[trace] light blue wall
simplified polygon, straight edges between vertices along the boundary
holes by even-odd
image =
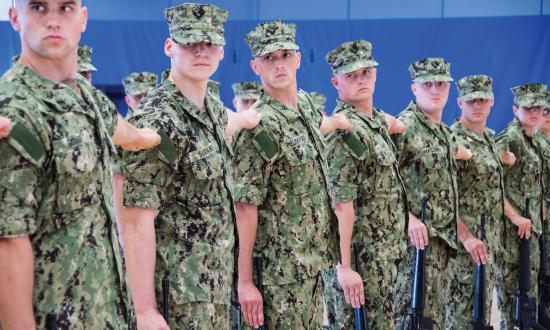
[[[229,19],[238,21],[247,20],[270,20],[277,19],[300,20],[331,20],[354,19],[383,19],[463,17],[537,16],[543,14],[550,15],[550,0],[193,0],[200,3],[212,3],[230,12]],[[85,4],[89,9],[90,20],[164,20],[163,13],[165,8],[179,4],[184,1],[170,0],[85,0]]]

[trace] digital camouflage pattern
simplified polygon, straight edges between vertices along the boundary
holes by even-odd
[[[520,107],[528,108],[533,107],[547,107],[547,92],[546,85],[542,84],[526,84],[524,85],[517,86],[511,89],[514,95],[514,104]]]
[[[428,58],[421,60],[414,63],[409,66],[409,72],[414,83],[415,82],[424,83],[424,82],[449,81],[449,82],[453,81],[450,71],[450,63],[445,61],[441,58]]]
[[[125,92],[125,94],[131,96],[145,94],[152,90],[156,86],[157,82],[157,75],[153,73],[147,72],[135,72],[123,79],[123,85]]]
[[[547,251],[550,251],[550,240],[548,239],[550,236],[550,224],[548,213],[550,210],[550,136],[545,135],[542,131],[534,136],[534,140],[539,151],[540,156],[543,164],[542,169],[543,194],[544,204],[547,214],[546,219],[541,223],[545,225],[547,246]]]
[[[126,178],[124,185],[124,206],[159,210],[159,214],[155,220],[156,240],[156,262],[155,277],[158,303],[161,307],[161,284],[164,277],[168,278],[170,286],[169,297],[171,304],[178,305],[197,302],[202,302],[226,305],[228,311],[234,270],[235,216],[233,205],[231,147],[226,143],[224,131],[227,124],[227,115],[223,104],[208,91],[205,100],[206,111],[202,110],[185,98],[170,80],[166,79],[143,99],[136,113],[129,121],[138,127],[153,127],[161,133],[162,142],[157,148],[136,153],[128,152],[123,153],[124,174]]]
[[[165,9],[165,16],[169,25],[170,37],[176,42],[181,45],[185,45],[203,42],[210,43],[216,45],[225,45],[224,30],[224,25],[228,17],[228,12],[221,9],[213,5],[207,4],[185,3],[180,5]]]
[[[219,99],[220,97],[220,89],[221,85],[220,82],[219,82],[212,80],[208,80],[207,87],[211,92],[214,95]]]
[[[232,87],[235,97],[245,99],[249,99],[256,100],[260,98],[261,90],[262,88],[259,82],[242,82],[240,83],[233,83]]]
[[[229,319],[229,314],[227,306],[223,304],[218,304],[202,302],[198,303],[197,302],[178,305],[175,305],[169,300],[169,318],[167,323],[171,329],[202,330],[205,329],[228,329]]]
[[[88,46],[84,45],[78,47],[78,59],[77,72],[79,73],[91,71],[96,73],[97,69],[94,65],[92,65],[91,55],[92,57],[93,48],[92,48]]]
[[[358,41],[346,42],[335,49],[331,51],[325,56],[325,60],[330,64],[331,68],[334,73],[349,73],[362,68],[377,67],[379,63],[375,61],[372,55],[372,47],[371,43],[365,40],[356,40]]]
[[[538,273],[539,261],[537,243],[538,238],[541,232],[542,197],[542,161],[540,157],[533,138],[528,136],[518,119],[511,122],[496,138],[498,149],[512,152],[517,159],[513,166],[504,165],[504,187],[506,196],[511,205],[520,214],[524,214],[526,199],[530,199],[530,212],[532,224],[531,251],[532,283],[536,283],[536,277]],[[500,311],[510,311],[517,288],[517,274],[519,267],[519,240],[517,234],[517,227],[509,222],[505,222],[505,226],[502,243],[502,256],[499,268],[502,278],[502,285],[497,285],[497,292]],[[501,325],[512,325],[509,313],[502,312]],[[537,285],[532,284],[528,295],[537,298]]]
[[[299,109],[290,109],[264,93],[254,107],[262,116],[262,121],[254,130],[241,130],[235,141],[235,158],[236,172],[235,177],[240,179],[235,184],[236,201],[258,205],[259,225],[255,248],[256,255],[263,257],[264,272],[263,279],[265,285],[281,285],[293,283],[317,276],[320,271],[328,269],[331,265],[334,249],[330,221],[332,213],[328,190],[328,182],[324,143],[319,131],[322,118],[320,113],[312,108],[304,92],[299,92]]]
[[[472,76],[467,76],[457,81],[457,86],[459,97],[462,101],[469,101],[477,99],[490,99],[494,97],[492,86],[492,78],[488,76],[484,75],[470,75]]]
[[[296,25],[291,23],[287,24],[280,21],[275,21],[271,22],[266,22],[258,24],[253,31],[252,31],[246,36],[245,40],[249,46],[254,57],[260,57],[277,50],[298,50],[299,48],[295,41]]]
[[[284,285],[264,285],[263,305],[264,307],[264,325],[266,325],[266,329],[323,329],[323,300],[322,283],[319,276]],[[242,321],[243,329],[252,329],[252,327],[246,325],[243,316]]]
[[[16,62],[0,81],[0,115],[10,118],[15,125],[10,138],[0,140],[0,214],[0,237],[15,237],[27,235],[31,242],[34,254],[34,278],[33,305],[38,328],[45,328],[45,314],[55,312],[58,328],[125,329],[130,309],[124,274],[121,251],[118,242],[113,214],[110,166],[110,159],[113,149],[110,138],[117,124],[117,113],[113,104],[80,75],[74,83],[76,91],[64,83],[55,83],[40,77],[29,68]]]
[[[405,233],[407,214],[404,186],[399,173],[395,149],[387,131],[384,113],[375,108],[371,117],[358,111],[346,102],[338,101],[335,113],[340,113],[346,116],[353,126],[351,133],[336,130],[327,137],[327,156],[334,203],[354,201],[355,220],[352,244],[357,243],[362,247],[359,259],[362,264],[361,274],[366,288],[365,298],[367,305],[367,313],[371,316],[369,325],[376,329],[391,329],[395,312],[393,303],[395,283],[397,276],[396,261],[403,257],[407,246]],[[353,327],[353,307],[345,302],[345,297],[336,277],[327,281],[335,285],[325,287],[325,297],[329,310],[329,320],[333,329],[347,329]],[[332,270],[328,276],[336,276],[336,271]]]
[[[420,198],[424,195],[427,199],[427,213],[428,217],[426,223],[428,230],[429,237],[439,236],[452,248],[456,250],[457,244],[456,231],[457,203],[456,163],[454,157],[457,147],[449,129],[445,124],[436,125],[426,117],[414,101],[397,117],[404,122],[407,128],[405,133],[398,135],[393,135],[397,153],[401,177],[405,185],[409,211],[416,216],[420,216]]]
[[[443,328],[445,308],[443,304],[447,279],[441,274],[446,274],[449,259],[457,247],[456,225],[458,202],[457,198],[456,167],[454,156],[457,148],[450,131],[442,122],[438,127],[425,116],[413,101],[398,117],[407,127],[407,131],[400,135],[394,135],[398,158],[400,173],[405,186],[409,211],[417,217],[420,216],[420,201],[422,197],[427,197],[426,218],[425,224],[428,230],[429,242],[426,255],[426,308],[425,312],[436,321],[438,328]],[[405,262],[400,263],[397,283],[396,304],[398,322],[403,322],[410,311],[410,297],[412,282],[414,256],[416,249],[409,243]]]
[[[494,132],[487,128],[482,136],[464,126],[461,122],[457,120],[451,127],[453,135],[458,143],[471,151],[473,155],[470,160],[457,162],[457,172],[459,215],[461,219],[473,235],[479,237],[481,216],[485,217],[485,229],[486,237],[484,241],[487,246],[489,259],[485,266],[486,273],[485,277],[487,297],[486,302],[487,316],[491,308],[492,294],[495,283],[495,262],[500,259],[501,241],[505,225],[504,210],[504,175],[497,146],[494,141]],[[458,248],[458,255],[451,263],[449,274],[450,277],[446,296],[450,298],[445,304],[446,308],[446,320],[445,327],[455,329],[470,329],[470,324],[472,317],[475,263],[461,243]],[[482,97],[473,97],[477,99]]]
[[[316,92],[310,92],[309,95],[313,103],[316,108],[322,110],[320,111],[324,111],[326,102],[326,96],[320,93]]]

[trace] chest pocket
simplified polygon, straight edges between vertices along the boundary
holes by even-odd
[[[61,127],[67,131],[60,134],[61,136],[53,141],[53,155],[57,177],[57,194],[56,203],[58,212],[63,213],[79,209],[83,207],[91,205],[99,201],[99,197],[101,181],[101,172],[98,167],[99,157],[99,151],[93,133],[92,127],[88,124],[83,116],[76,116],[69,127]]]
[[[484,155],[474,154],[473,157],[473,164],[475,168],[476,173],[480,174],[481,175],[485,175],[488,173],[493,173],[498,170],[498,165],[495,159],[489,155]]]
[[[540,161],[535,157],[526,157],[523,162],[524,162],[522,169],[523,173],[521,181],[523,188],[527,191],[535,191],[539,189],[540,181],[539,183],[541,173],[540,168]]]
[[[311,144],[311,143],[305,135],[300,135],[292,140],[283,147],[284,153],[289,165],[289,174],[291,179],[290,186],[292,193],[296,195],[304,194],[319,186],[319,179],[317,173],[319,170],[315,160],[317,153],[316,149]]]
[[[222,157],[216,144],[212,143],[206,143],[202,145],[199,145],[197,150],[189,153],[188,156],[188,160],[195,178],[199,180],[208,180],[220,177],[223,173],[223,162]]]

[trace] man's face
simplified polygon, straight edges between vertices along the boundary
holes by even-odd
[[[414,82],[411,86],[412,91],[416,98],[416,102],[419,107],[423,110],[427,112],[432,113],[442,111],[448,99],[450,84],[449,82],[426,82],[422,83],[418,82]]]
[[[223,46],[215,45],[204,42],[187,45],[180,45],[170,38],[165,42],[165,54],[171,58],[172,70],[176,71],[181,75],[191,80],[203,82],[207,80],[212,76],[219,66],[219,62],[223,59],[224,53]]]
[[[250,63],[252,68],[256,75],[260,77],[263,85],[269,88],[276,89],[284,89],[288,88],[296,83],[296,73],[300,66],[301,54],[294,50],[277,50],[263,56],[254,58]]]
[[[349,73],[341,73],[335,74],[331,80],[333,86],[337,89],[340,99],[346,102],[354,103],[364,101],[373,97],[377,75],[377,71],[375,67],[370,67],[368,68],[362,68]]]
[[[245,99],[241,97],[235,97],[233,100],[233,105],[235,108],[237,112],[238,112],[249,109],[256,101],[256,99]]]
[[[133,110],[135,110],[142,100],[147,94],[148,93],[142,93],[144,94],[132,95],[126,95],[125,98],[126,104]]]
[[[15,7],[11,7],[9,10],[10,21],[15,31],[19,32],[22,45],[22,50],[23,54],[28,54],[40,57],[44,59],[59,60],[63,60],[72,53],[76,54],[81,35],[86,30],[87,14],[87,9],[81,6],[81,0],[15,0]]]
[[[459,108],[463,111],[461,117],[467,121],[473,123],[485,123],[489,115],[491,108],[494,103],[494,99],[477,99],[466,101],[464,101],[459,98],[457,100]]]
[[[513,107],[513,111],[518,120],[525,126],[529,128],[534,128],[538,126],[541,122],[542,117],[543,109],[542,107],[519,107],[515,105]]]
[[[542,119],[539,125],[540,128],[548,132],[549,130],[550,132],[550,108],[546,108],[543,110]]]

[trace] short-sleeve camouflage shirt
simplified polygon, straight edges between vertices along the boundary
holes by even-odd
[[[264,93],[254,107],[262,116],[261,122],[254,130],[242,130],[235,141],[236,189],[236,201],[258,205],[259,225],[255,248],[255,253],[264,259],[264,284],[269,285],[281,285],[295,282],[316,276],[321,271],[327,270],[333,262],[335,235],[330,221],[334,220],[328,190],[328,172],[326,167],[325,146],[319,131],[322,116],[318,109],[314,109],[308,97],[301,90],[298,94],[299,109],[290,109]]]
[[[542,161],[533,138],[528,136],[519,121],[516,119],[511,122],[504,131],[498,134],[496,141],[499,150],[504,150],[512,152],[517,158],[516,162],[511,166],[504,165],[504,184],[506,197],[510,203],[520,215],[524,212],[526,199],[530,199],[530,213],[533,230],[537,236],[541,233],[542,193]]]
[[[403,121],[407,128],[406,133],[399,135],[395,135],[395,145],[398,151],[398,159],[401,176],[405,185],[409,210],[413,214],[418,217],[420,213],[420,198],[427,197],[426,224],[429,236],[437,236],[443,239],[450,247],[457,249],[456,223],[458,202],[457,198],[456,165],[454,158],[456,146],[449,129],[443,123],[436,125],[425,116],[417,106],[415,102],[411,102],[407,108],[399,115],[399,119]]]
[[[352,242],[362,243],[364,253],[363,257],[366,261],[385,259],[397,259],[403,256],[406,249],[406,237],[405,232],[408,215],[406,209],[406,202],[404,186],[399,173],[395,148],[387,131],[384,113],[380,110],[373,108],[372,117],[357,111],[350,105],[339,100],[334,113],[344,114],[352,124],[354,129],[350,132],[336,131],[330,134],[327,140],[327,157],[330,175],[332,193],[336,202],[354,201],[355,214],[356,218]]]
[[[497,147],[494,141],[494,132],[487,128],[482,136],[461,124],[459,120],[450,127],[457,143],[472,151],[472,157],[469,161],[457,161],[457,175],[459,203],[459,216],[475,237],[480,234],[479,227],[481,216],[485,216],[485,222],[486,242],[489,248],[489,252],[493,254],[498,251],[505,223],[504,214],[504,176]],[[459,252],[466,254],[466,250],[461,246]]]
[[[157,243],[156,276],[157,291],[161,292],[162,279],[168,277],[170,285],[170,300],[177,304],[196,302],[209,302],[229,305],[234,268],[235,222],[232,192],[232,175],[231,148],[225,140],[225,128],[227,124],[227,116],[223,104],[207,91],[204,110],[190,102],[169,79],[165,80],[147,95],[130,121],[138,127],[151,127],[165,135],[159,147],[136,153],[124,151],[122,162],[123,173],[126,178],[124,185],[124,205],[135,207],[160,210],[155,225]]]
[[[128,298],[125,284],[120,247],[118,243],[112,209],[112,198],[110,164],[113,149],[110,138],[117,124],[117,113],[113,103],[81,77],[77,78],[75,89],[63,83],[56,83],[41,77],[24,65],[16,63],[0,80],[0,115],[9,117],[15,124],[9,138],[0,141],[0,237],[29,236],[34,254],[34,279],[33,304],[38,327],[43,329],[46,314],[55,313],[58,327],[75,329],[88,328],[125,328]]]

